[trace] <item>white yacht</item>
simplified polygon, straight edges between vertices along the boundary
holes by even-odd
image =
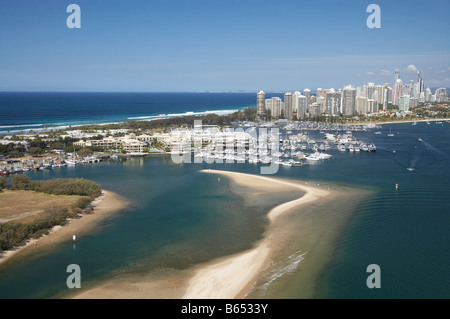
[[[65,161],[68,166],[74,166],[78,164],[79,163],[78,160],[68,160],[70,159],[66,160]]]
[[[396,135],[392,133],[391,128],[389,134],[386,135],[390,137],[392,137]]]

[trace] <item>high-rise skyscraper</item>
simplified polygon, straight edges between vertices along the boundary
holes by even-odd
[[[317,96],[316,103],[319,104],[319,108],[318,110],[319,114],[321,114],[326,113],[327,109],[326,104],[326,98],[322,96]]]
[[[391,87],[389,86],[384,86],[383,101],[383,109],[386,110],[388,109],[388,104],[391,103],[392,103],[392,99],[393,91]]]
[[[399,69],[395,69],[395,77],[394,81],[396,81],[400,79],[400,70]]]
[[[399,110],[402,111],[407,111],[409,110],[410,96],[408,95],[404,95],[399,98],[399,104],[398,102]]]
[[[406,95],[409,95],[411,97],[415,96],[415,88],[414,81],[412,80],[410,80],[407,90]]]
[[[292,113],[292,94],[291,92],[287,92],[284,96],[284,117],[287,119],[291,120],[293,116]]]
[[[292,95],[292,111],[293,113],[297,113],[298,107],[298,98],[301,94],[300,91],[294,91],[294,93]]]
[[[282,103],[282,102],[281,98],[277,97],[273,97],[272,100],[272,117],[278,118],[281,117]]]
[[[298,117],[299,101],[299,97],[302,96],[300,91],[295,91],[292,96],[292,113]]]
[[[356,90],[353,86],[349,85],[343,88],[341,99],[341,109],[342,114],[347,115],[354,115],[355,111],[355,106]]]
[[[438,88],[437,90],[436,88],[435,94],[436,102],[446,102],[447,100],[447,89],[445,88]]]
[[[356,97],[363,97],[363,91],[362,93],[361,87],[357,87],[356,90]]]
[[[399,103],[400,96],[404,95],[403,94],[403,83],[400,78],[400,72],[397,68],[395,71],[395,82],[393,94],[392,104],[394,105],[398,105]]]
[[[425,91],[425,102],[431,102],[432,98],[432,92],[430,88],[427,88]]]
[[[321,88],[317,88],[316,96],[318,96],[316,97],[323,96],[324,98],[325,94],[325,90]]]
[[[266,115],[270,111],[271,116],[272,115],[273,103],[272,104],[273,100],[271,99],[266,99],[265,102],[265,111]]]
[[[261,116],[261,115],[265,114],[265,94],[262,90],[258,93],[257,94],[257,115]]]
[[[418,73],[416,87],[416,97],[419,97],[422,92],[424,92],[424,83],[422,78],[421,77],[421,73],[419,70]]]
[[[368,112],[367,102],[367,98],[366,98],[362,96],[356,96],[355,103],[355,110],[357,114],[362,115],[367,114]]]
[[[341,97],[340,99],[341,94],[340,92],[336,92],[333,88],[326,91],[326,108],[325,112],[326,114],[335,115],[339,115],[340,113],[340,109]]]
[[[298,97],[298,103],[297,118],[299,119],[303,119],[305,116],[307,112],[307,97],[302,95]]]
[[[373,113],[378,111],[378,102],[376,100],[372,99],[368,99],[367,102],[368,113]]]
[[[378,96],[377,102],[378,104],[382,104],[384,99],[384,89],[382,85],[376,85],[375,88],[375,92],[377,92],[377,98]]]
[[[368,99],[373,99],[373,94],[375,90],[375,86],[374,83],[368,83],[368,86],[364,86],[364,97],[366,97]]]
[[[307,88],[305,90],[304,88],[303,95],[306,97],[307,101],[307,111],[309,107],[309,106],[311,103],[311,90]]]

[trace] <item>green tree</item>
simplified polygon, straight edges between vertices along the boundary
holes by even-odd
[[[31,178],[25,175],[21,174],[16,174],[18,175],[14,175],[11,177],[11,181],[12,189],[19,190],[26,190],[28,187],[31,181]]]
[[[37,146],[33,147],[32,146],[29,150],[29,154],[33,156],[38,156],[42,154],[43,152],[41,147]]]
[[[0,191],[8,186],[8,178],[5,176],[1,176],[0,179]]]
[[[53,142],[50,146],[51,149],[62,150],[65,146],[64,144],[58,141],[57,142]]]
[[[92,150],[89,148],[83,148],[78,152],[79,156],[83,157],[87,157],[92,155]]]

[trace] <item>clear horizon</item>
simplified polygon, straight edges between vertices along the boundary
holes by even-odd
[[[177,0],[161,2],[137,0],[131,5],[122,0],[103,2],[90,0],[64,1],[21,1],[1,0],[0,5],[0,42],[3,49],[0,53],[0,91],[26,92],[233,92],[246,91],[250,93],[259,91],[278,92],[323,88],[342,88],[349,84],[357,87],[372,82],[379,84],[394,82],[394,69],[400,69],[401,80],[406,83],[417,78],[417,70],[421,71],[425,86],[431,88],[450,87],[450,44],[445,38],[450,26],[447,14],[450,5],[449,1],[430,1],[425,5],[417,1],[348,1],[344,3],[329,0],[317,2],[295,1],[235,1],[219,2],[202,0],[182,1]],[[77,3],[81,9],[81,29],[69,29],[66,24],[67,5]],[[367,5],[377,3],[381,9],[381,29],[369,29],[366,24]]]

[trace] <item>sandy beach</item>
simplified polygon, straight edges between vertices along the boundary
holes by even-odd
[[[76,235],[78,239],[85,234],[94,230],[100,222],[110,217],[116,212],[126,207],[129,203],[114,192],[103,190],[100,196],[95,199],[92,203],[94,210],[92,214],[84,214],[81,218],[69,220],[67,224],[63,226],[56,226],[51,229],[48,234],[38,239],[29,240],[26,245],[4,252],[1,256],[0,261],[0,265],[20,259],[28,258],[32,256],[37,255],[54,246],[65,242],[73,240],[72,236]]]
[[[186,292],[182,298],[192,299],[197,298],[229,299],[242,297],[248,291],[260,272],[271,262],[271,253],[274,248],[272,236],[265,236],[263,240],[252,249],[248,251],[232,256],[227,257],[223,260],[206,266],[198,271],[190,281]],[[292,182],[275,178],[232,172],[212,170],[205,170],[206,173],[219,174],[231,178],[235,183],[261,191],[272,191],[276,189],[279,191],[296,189],[305,193],[297,199],[281,204],[273,208],[267,215],[272,226],[280,216],[287,213],[294,208],[298,208],[319,199],[331,198],[331,191],[310,186],[297,182]]]
[[[256,243],[252,249],[236,254],[217,259],[205,264],[198,265],[192,269],[170,274],[160,280],[150,279],[144,275],[138,276],[124,276],[113,279],[108,282],[89,289],[72,297],[77,298],[175,298],[197,299],[202,298],[227,299],[244,297],[260,274],[272,262],[272,253],[278,249],[278,243],[274,235],[270,230],[280,217],[288,215],[291,210],[306,206],[318,200],[326,201],[335,197],[336,191],[308,185],[300,181],[292,181],[275,178],[226,171],[210,170],[204,170],[203,173],[218,174],[231,179],[234,183],[253,189],[256,193],[269,192],[299,191],[299,198],[280,204],[269,211],[267,215],[270,224],[262,240]]]

